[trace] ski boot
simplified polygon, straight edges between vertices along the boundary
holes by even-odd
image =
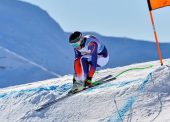
[[[71,94],[76,93],[82,91],[85,87],[84,86],[84,82],[82,81],[74,81],[73,84],[73,86],[69,93],[73,93]]]
[[[86,80],[85,83],[85,87],[89,87],[88,88],[95,86],[94,85],[91,80]]]

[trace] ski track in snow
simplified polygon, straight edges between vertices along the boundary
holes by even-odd
[[[169,80],[170,75],[168,74],[170,70],[169,66],[164,66],[160,68],[154,68],[154,70],[147,70],[151,72],[144,78],[136,76],[136,79],[130,80],[127,77],[127,81],[125,78],[119,81],[115,80],[86,90],[73,96],[69,98],[64,99],[62,103],[61,101],[57,104],[55,104],[39,113],[37,112],[31,111],[32,109],[27,110],[22,116],[18,117],[17,121],[47,121],[50,117],[54,118],[48,120],[55,121],[54,117],[58,121],[89,121],[88,117],[83,119],[84,114],[80,112],[79,114],[73,113],[70,115],[68,111],[64,115],[63,111],[59,105],[61,106],[70,102],[75,106],[73,98],[78,98],[81,102],[80,96],[87,96],[91,97],[96,94],[99,92],[108,90],[112,95],[110,96],[109,105],[114,106],[107,111],[111,111],[103,115],[103,117],[99,116],[98,118],[89,116],[90,121],[117,122],[128,121],[150,121],[161,120],[160,117],[165,105],[170,99],[167,98],[166,102],[161,99],[168,95],[158,93],[154,93],[155,90],[161,90],[161,84],[162,80]],[[58,85],[49,85],[46,87],[38,87],[30,89],[15,90],[10,92],[6,92],[0,93],[0,102],[4,100],[5,101],[12,98],[17,98],[21,97],[24,100],[30,99],[33,106],[41,105],[42,104],[64,96],[71,88],[73,84],[68,81],[66,83]],[[49,114],[50,110],[56,112],[56,118]],[[0,111],[6,108],[0,104],[0,105]],[[170,90],[163,90],[161,91],[165,93]],[[167,73],[161,77],[160,77],[161,73]],[[140,118],[144,117],[143,120],[138,119],[140,115]],[[170,120],[170,119],[166,117],[166,120]],[[87,97],[86,100],[84,101],[89,101]],[[165,79],[166,75],[169,77]],[[60,117],[62,114],[63,113],[63,117]],[[101,102],[103,101],[101,98]],[[87,112],[89,111],[91,110],[87,110]],[[126,75],[123,76],[126,77]],[[91,94],[92,96],[89,96]],[[145,97],[145,99],[142,98]],[[155,108],[152,107],[155,106]],[[107,98],[102,98],[105,99]],[[1,121],[1,116],[0,119]],[[61,111],[61,115],[60,114]]]
[[[110,121],[113,122],[121,122],[124,118],[126,114],[132,107],[134,103],[137,99],[138,98],[138,94],[135,95],[131,96],[130,96],[123,106],[119,111],[117,111],[116,115],[115,115],[108,120],[110,122]],[[140,93],[144,91],[145,87],[149,80],[152,74],[153,73],[149,73],[149,74],[146,79],[147,80],[142,81],[144,82],[138,87],[137,93],[138,92]]]
[[[19,94],[23,94],[23,95],[28,93],[31,92],[37,92],[46,91],[50,91],[63,92],[64,94],[64,92],[69,90],[70,88],[71,90],[72,84],[70,83],[66,83],[68,84],[65,84],[61,86],[54,86],[44,87],[29,89],[17,91],[14,91],[7,93],[0,94],[0,99],[4,98],[2,97],[7,97],[8,95],[8,97],[13,94],[18,93]]]
[[[72,85],[72,83],[67,83],[65,84],[61,85],[63,86],[55,85],[46,87],[42,87],[30,89],[15,91],[4,93],[0,94],[0,99],[5,98],[3,97],[8,97],[13,94],[18,94],[16,93],[24,95],[30,92],[37,92],[48,91],[52,91],[59,92],[63,94],[71,89]],[[141,82],[141,79],[138,80],[126,81],[115,83],[107,83],[94,87],[88,89],[82,92],[86,93],[94,91],[98,89],[113,87],[114,86],[118,87],[122,87],[126,85],[129,85],[130,83],[137,82]]]

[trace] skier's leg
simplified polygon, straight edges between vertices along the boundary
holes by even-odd
[[[77,59],[76,60],[74,65],[75,73],[74,79],[73,82],[73,86],[72,90],[75,91],[75,90],[80,91],[83,89],[84,89],[84,82],[86,79],[89,68],[88,61],[87,57],[82,56],[81,58]]]
[[[109,61],[109,57],[107,54],[107,57],[105,57],[98,55],[97,63],[97,67],[101,67],[105,66],[108,62]],[[91,87],[95,86],[94,85],[91,80],[86,80],[85,82],[85,86]],[[89,63],[89,68],[90,66],[90,61]],[[89,73],[89,70],[88,71]]]
[[[82,81],[86,80],[87,75],[89,71],[89,67],[88,58],[87,56],[82,56],[82,57],[76,60],[74,65],[75,75],[75,80]]]

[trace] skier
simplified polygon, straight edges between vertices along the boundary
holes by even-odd
[[[73,86],[70,92],[72,93],[77,92],[82,90],[86,87],[91,87],[93,86],[92,81],[93,76],[96,70],[96,67],[100,67],[104,66],[108,63],[109,57],[106,47],[102,44],[103,43],[94,36],[90,35],[83,36],[81,32],[77,31],[76,31],[70,35],[69,39],[69,43],[73,46],[75,54],[74,66],[74,70],[75,72],[73,78]]]

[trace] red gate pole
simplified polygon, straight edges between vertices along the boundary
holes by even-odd
[[[157,50],[158,48],[158,53],[161,65],[162,66],[163,65],[162,56],[159,43],[158,40],[158,36],[157,35],[155,26],[154,21],[152,14],[152,12],[153,11],[149,10],[151,20],[153,28],[155,38],[156,42]]]

